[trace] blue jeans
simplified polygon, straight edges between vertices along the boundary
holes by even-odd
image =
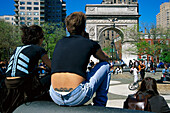
[[[59,105],[70,106],[75,106],[82,105],[91,99],[94,93],[96,92],[96,96],[93,99],[94,106],[106,106],[107,100],[108,100],[107,95],[109,87],[111,75],[110,72],[110,67],[108,63],[106,62],[100,62],[102,63],[98,63],[91,71],[87,73],[87,76],[86,81],[84,81],[76,88],[68,94],[66,95],[64,95],[57,93],[53,88],[51,84],[50,91],[50,95],[52,99],[55,103]]]

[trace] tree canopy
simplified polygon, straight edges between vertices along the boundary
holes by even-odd
[[[66,30],[63,23],[62,22],[60,23],[51,23],[47,22],[43,24],[42,27],[42,28],[44,32],[44,39],[45,37],[43,45],[47,51],[50,58],[52,58],[52,56],[55,46],[58,41],[59,40],[65,36],[66,36]]]
[[[136,27],[132,27],[127,29],[128,35],[127,35],[130,41],[131,41],[131,47],[126,50],[132,54],[141,55],[151,55],[156,61],[156,56],[159,56],[161,61],[166,62],[170,62],[170,53],[169,55],[170,49],[170,43],[169,45],[170,38],[169,29],[161,28],[157,28],[155,25],[151,24],[150,27],[145,26],[145,33],[139,32],[138,32]]]
[[[20,33],[18,29],[20,29],[16,26],[13,26],[13,25],[9,23],[4,21],[5,20],[0,20],[0,59],[2,60],[7,59],[9,58],[11,53],[17,46],[21,44],[21,42]]]

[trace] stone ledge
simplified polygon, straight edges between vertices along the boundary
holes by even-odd
[[[157,83],[157,87],[160,94],[170,94],[170,81],[165,81],[162,83]]]
[[[136,110],[132,110],[116,108],[107,107],[91,106],[87,106],[83,105],[85,106],[71,107],[65,107],[57,106],[54,102],[46,101],[35,101],[27,105],[24,104],[18,107],[13,113],[152,113],[150,112]]]

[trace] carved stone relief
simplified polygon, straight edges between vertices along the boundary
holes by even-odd
[[[95,11],[95,7],[88,7],[88,11],[90,12],[94,12]]]
[[[101,20],[87,20],[86,23],[89,24],[113,24],[114,23],[110,21],[108,20],[103,20],[105,19]],[[128,24],[126,23],[130,24],[129,23],[133,24],[137,24],[137,20],[132,20],[134,19],[130,20],[125,20],[121,19],[123,20],[118,19],[118,20],[114,22],[116,24]]]
[[[94,26],[89,29],[89,34],[90,36],[94,36],[95,34],[95,27]]]
[[[129,6],[128,11],[135,11],[135,7],[130,7]]]

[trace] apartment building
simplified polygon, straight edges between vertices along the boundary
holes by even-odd
[[[170,2],[164,2],[166,3],[162,3],[160,6],[160,11],[156,16],[156,23],[157,27],[169,28],[170,26]]]
[[[14,7],[15,5],[15,19],[16,25],[25,25],[23,24],[29,25],[33,25],[33,24],[37,25],[41,25],[45,22],[52,22],[54,23],[63,22],[66,15],[66,2],[62,0],[14,0],[15,2]]]
[[[0,20],[5,20],[3,21],[8,22],[12,24],[13,25],[15,25],[15,20],[14,22],[15,17],[12,15],[3,15],[5,16],[0,16]]]

